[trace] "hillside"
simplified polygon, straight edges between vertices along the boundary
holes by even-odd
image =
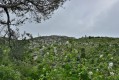
[[[0,80],[57,80],[106,80],[118,80],[119,78],[119,38],[99,37],[83,37],[78,39],[72,38],[74,37],[58,36],[45,36],[41,37],[38,37],[31,40],[24,40],[14,41],[13,45],[14,45],[11,49],[7,46],[8,44],[6,39],[0,39]]]

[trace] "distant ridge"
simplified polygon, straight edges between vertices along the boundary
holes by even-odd
[[[36,37],[33,39],[40,38],[64,38],[65,39],[70,38],[75,39],[75,37],[62,36],[58,35],[53,35],[49,36],[42,36]]]
[[[118,37],[110,37],[104,36],[106,37],[98,36],[84,36],[80,38],[71,37],[67,36],[57,35],[51,35],[49,36],[41,36],[31,38],[34,40],[40,39],[49,40],[51,39],[54,40],[60,39],[64,40],[71,39],[85,39],[83,38],[88,39],[95,39],[93,38],[98,39],[119,39]],[[0,37],[0,40],[8,40],[8,38],[6,37]],[[31,39],[27,39],[25,40],[29,40]],[[20,38],[19,40],[21,40]]]

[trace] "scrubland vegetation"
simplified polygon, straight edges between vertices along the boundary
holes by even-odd
[[[8,47],[8,43],[5,39],[1,38],[0,41],[0,80],[119,80],[119,40],[118,38],[98,37],[86,37],[78,39],[62,36],[49,36],[51,37],[45,36],[47,37],[42,37],[34,38],[33,40],[29,40],[13,41],[13,43],[11,48]]]

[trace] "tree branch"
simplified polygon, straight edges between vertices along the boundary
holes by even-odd
[[[18,6],[24,3],[22,2],[18,2],[20,3],[10,4],[4,4],[6,5],[0,4],[1,9],[2,8],[13,8]]]
[[[10,45],[11,35],[10,22],[10,18],[8,10],[9,9],[5,7],[3,8],[6,13],[7,17],[7,22],[8,30],[9,34],[8,32],[9,42],[9,47]]]

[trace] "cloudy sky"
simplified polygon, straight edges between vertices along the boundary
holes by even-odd
[[[55,12],[50,19],[42,22],[43,23],[38,24],[32,23],[28,23],[21,27],[20,30],[22,31],[26,30],[25,31],[32,33],[34,36],[38,36],[38,32],[40,36],[48,35],[46,36],[53,35],[62,35],[79,38],[80,37],[87,35],[88,36],[102,36],[115,37],[119,37],[119,4],[119,0],[70,0],[72,1],[67,1],[63,6],[56,11]]]

